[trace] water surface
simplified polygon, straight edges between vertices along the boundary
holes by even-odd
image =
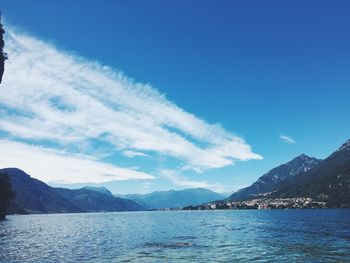
[[[6,221],[0,222],[0,262],[144,262],[301,262],[350,262],[350,209],[322,209],[320,210],[250,210],[210,211],[190,211],[103,213],[8,216]]]

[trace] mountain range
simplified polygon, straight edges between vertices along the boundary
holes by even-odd
[[[283,197],[306,196],[322,201],[325,201],[329,207],[350,207],[350,139],[337,150],[315,167],[306,172],[297,175],[279,185],[275,192],[270,195],[273,197]]]
[[[0,173],[8,177],[11,184],[11,189],[15,197],[11,199],[7,207],[7,214],[50,213],[64,213],[87,212],[112,211],[135,211],[151,209],[159,209],[181,207],[193,204],[195,205],[224,198],[225,196],[219,194],[203,188],[189,189],[174,191],[176,190],[153,192],[148,194],[114,195],[105,187],[96,187],[88,186],[78,189],[55,188],[48,185],[41,181],[31,177],[23,171],[17,168],[6,168],[0,169]]]
[[[250,186],[239,190],[231,195],[228,199],[234,201],[247,200],[247,199],[256,197],[260,195],[268,193],[276,189],[282,182],[287,181],[297,175],[308,171],[316,166],[322,162],[322,160],[310,157],[302,153],[301,155],[286,163],[274,168],[262,176],[255,182]]]
[[[6,168],[0,170],[2,174],[7,174],[11,183],[11,189],[15,195],[8,205],[7,212],[9,214],[19,213],[21,214],[32,213],[62,213],[85,212],[112,211],[133,211],[144,210],[146,209],[134,201],[116,197],[101,191],[101,189],[91,188],[86,187],[84,188],[74,190],[62,188],[54,188],[49,186],[41,181],[31,177],[22,170],[15,168]]]
[[[227,200],[230,201],[243,201],[255,198],[284,198],[309,197],[319,201],[327,202],[327,207],[350,207],[350,139],[323,161],[303,154],[295,158],[289,162],[279,166],[271,170],[262,176],[254,183],[250,186],[242,189],[231,195]]]
[[[207,203],[237,202],[263,198],[267,199],[308,197],[326,203],[328,207],[350,207],[350,139],[337,150],[324,160],[317,159],[303,154],[286,163],[274,168],[263,175],[253,184],[234,193],[226,199],[223,195],[202,188],[153,192],[148,194],[135,194],[114,196],[106,187],[85,187],[77,189],[54,188],[30,176],[20,169],[14,168],[0,169],[0,174],[5,175],[9,179],[14,197],[10,202],[7,210],[7,214],[22,213],[59,213],[82,212],[115,211],[134,211],[150,209],[176,208],[190,206],[196,206]]]
[[[119,195],[119,197],[126,198],[134,201],[147,208],[152,209],[158,209],[173,208],[182,207],[190,205],[198,205],[204,203],[222,199],[226,197],[226,196],[220,194],[203,188],[192,188],[194,189],[177,190],[161,191],[157,191],[147,194],[139,194]]]

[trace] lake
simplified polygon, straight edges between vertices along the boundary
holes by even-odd
[[[350,209],[321,209],[319,210],[235,210],[213,211],[124,212],[118,213],[57,214],[45,215],[18,215],[8,216],[6,221],[0,222],[0,262],[159,262],[323,262],[350,262]]]

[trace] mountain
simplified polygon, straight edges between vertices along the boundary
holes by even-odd
[[[133,200],[141,205],[150,209],[156,209],[173,208],[182,207],[190,205],[198,205],[207,202],[218,200],[225,198],[225,196],[209,190],[201,188],[196,188],[194,189],[177,190],[163,191],[158,191],[147,194],[137,194],[123,195],[119,197],[121,197]]]
[[[327,207],[350,207],[350,140],[348,140],[336,151],[314,168],[304,173],[300,174],[280,185],[279,189],[270,196],[277,197],[295,197],[306,196],[327,202]]]
[[[260,177],[257,181],[250,186],[242,189],[232,194],[228,199],[234,201],[246,200],[253,197],[274,191],[281,183],[289,180],[297,175],[308,171],[321,163],[321,160],[302,154],[294,159],[271,170],[265,174]]]
[[[105,194],[110,196],[114,196],[113,195],[106,187],[97,187],[87,186],[82,188],[85,189],[94,191]]]
[[[61,188],[54,188],[47,185],[39,180],[32,178],[22,170],[15,168],[6,168],[0,170],[3,173],[8,174],[11,184],[12,190],[15,195],[8,205],[8,214],[17,213],[57,213],[80,212],[114,211],[129,211],[142,210],[145,208],[133,201],[115,197],[111,195],[87,188],[83,188],[74,190]]]

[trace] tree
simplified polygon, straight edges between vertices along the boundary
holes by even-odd
[[[1,171],[0,172],[0,220],[1,220],[5,219],[6,211],[7,206],[13,194],[11,190],[11,185],[9,177],[7,174]]]

